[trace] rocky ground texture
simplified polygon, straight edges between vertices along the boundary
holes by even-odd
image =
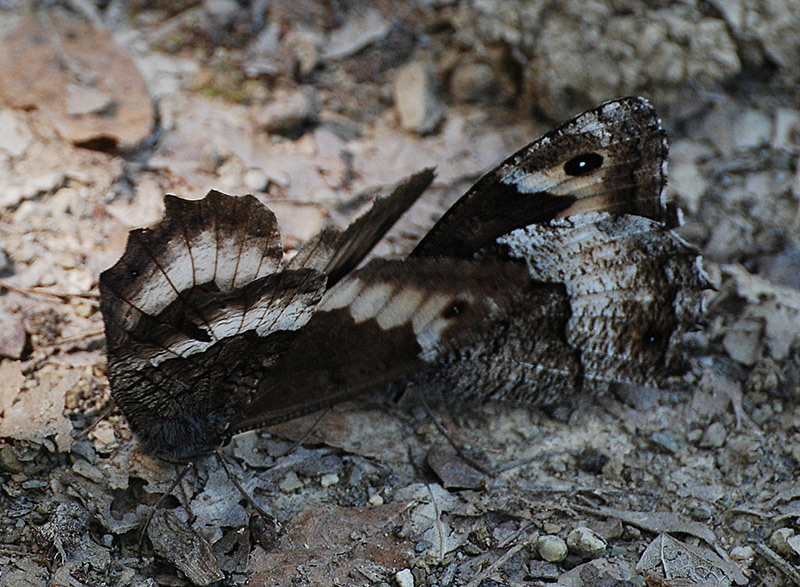
[[[800,585],[800,33],[797,0],[677,2],[614,1],[428,0],[393,2],[286,0],[78,0],[36,3],[8,0],[0,4],[0,586],[189,585],[506,585]],[[158,220],[165,192],[198,198],[210,189],[257,195],[276,212],[289,250],[328,225],[344,225],[362,210],[375,189],[435,163],[438,169],[431,198],[420,204],[395,239],[450,202],[491,166],[556,123],[604,100],[630,94],[646,95],[659,108],[671,142],[669,191],[685,211],[681,235],[701,249],[715,289],[709,292],[705,322],[686,342],[692,369],[668,390],[636,390],[570,403],[572,409],[550,411],[495,405],[442,415],[415,408],[357,402],[340,406],[315,426],[315,418],[239,436],[225,449],[230,472],[281,526],[278,533],[256,515],[214,457],[197,463],[153,518],[138,556],[139,527],[176,475],[175,467],[141,455],[121,414],[110,411],[97,292],[97,276],[121,255],[128,230]],[[483,463],[489,474],[479,473],[456,456],[442,429]],[[302,446],[289,450],[308,428]]]

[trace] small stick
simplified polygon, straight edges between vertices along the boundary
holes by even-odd
[[[37,295],[54,297],[63,301],[67,301],[73,298],[80,298],[93,303],[98,303],[99,297],[99,293],[95,292],[72,293],[60,292],[55,292],[41,289],[20,287],[11,284],[6,280],[0,279],[0,288],[4,288],[19,294],[29,296]]]
[[[465,587],[477,587],[482,581],[501,567],[509,560],[526,546],[530,544],[538,538],[538,533],[533,533],[529,537],[512,547],[496,561],[491,565],[475,576]]]
[[[754,549],[766,559],[771,564],[784,574],[796,585],[800,586],[800,572],[763,543],[758,542],[754,544]]]
[[[113,402],[109,402],[102,410],[100,414],[96,417],[92,423],[83,430],[76,436],[75,440],[81,440],[87,437],[90,432],[95,429],[100,422],[104,420],[115,410],[116,406]]]

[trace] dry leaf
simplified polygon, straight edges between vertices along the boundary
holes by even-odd
[[[97,29],[89,22],[69,19],[43,12],[26,19],[15,31],[5,38],[0,46],[0,96],[15,108],[37,108],[46,113],[59,133],[66,139],[76,144],[90,144],[130,149],[141,143],[150,133],[154,124],[154,108],[143,79],[131,57],[113,41],[110,35]]]
[[[54,368],[38,372],[38,385],[20,393],[18,401],[6,409],[0,425],[0,437],[31,441],[40,444],[48,438],[53,437],[58,451],[63,452],[70,450],[73,440],[70,435],[73,426],[63,414],[66,394],[77,383],[78,375],[75,371],[63,368]]]

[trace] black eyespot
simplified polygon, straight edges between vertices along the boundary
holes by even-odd
[[[468,302],[461,300],[455,300],[444,309],[441,314],[443,318],[447,319],[451,319],[463,313],[469,306]]]
[[[602,166],[604,159],[602,155],[594,152],[590,152],[575,156],[564,164],[564,169],[565,173],[571,176],[586,176]]]

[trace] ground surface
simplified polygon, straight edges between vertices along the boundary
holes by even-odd
[[[800,37],[797,2],[564,2],[287,2],[77,0],[35,12],[23,2],[3,2],[0,17],[0,279],[0,585],[176,585],[213,583],[265,585],[729,585],[800,585],[800,113]],[[112,412],[84,437],[78,437],[109,403],[96,285],[99,273],[120,257],[128,229],[158,220],[165,192],[198,198],[210,189],[259,195],[279,216],[286,245],[291,249],[328,224],[343,225],[363,208],[369,190],[435,163],[438,171],[431,198],[416,209],[404,229],[437,212],[487,169],[558,121],[608,98],[643,93],[658,106],[671,137],[670,191],[686,212],[681,234],[699,247],[717,290],[709,294],[705,324],[686,342],[692,370],[668,390],[635,389],[550,412],[498,405],[447,414],[452,435],[493,473],[483,477],[456,457],[432,416],[419,407],[346,404],[324,417],[299,448],[284,454],[315,418],[238,438],[225,450],[234,476],[283,527],[273,540],[214,458],[197,463],[150,525],[141,560],[136,554],[137,528],[175,476],[175,468],[140,454],[121,414]]]

